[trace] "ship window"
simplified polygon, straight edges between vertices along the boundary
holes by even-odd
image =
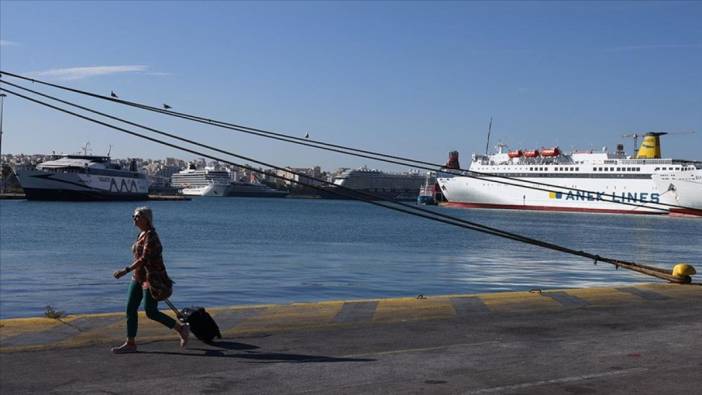
[[[621,171],[621,168],[617,167],[616,170],[617,171]]]
[[[604,171],[608,171],[608,169],[610,168],[606,167],[605,166]]]
[[[579,171],[579,167],[577,167],[576,166],[575,171]]]
[[[656,171],[661,170],[659,169],[661,168],[657,167],[653,170]]]

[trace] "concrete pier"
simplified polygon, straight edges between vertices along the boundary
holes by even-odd
[[[113,356],[108,349],[124,340],[125,322],[122,313],[70,316],[59,319],[39,318],[0,320],[0,375],[3,393],[125,393],[142,392],[165,393],[510,393],[697,393],[702,387],[702,285],[678,285],[658,283],[616,288],[603,288],[421,297],[277,305],[243,306],[209,309],[222,329],[225,338],[208,346],[194,339],[184,351],[179,348],[176,334],[140,316],[139,353]]]

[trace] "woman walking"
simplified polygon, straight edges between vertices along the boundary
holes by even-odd
[[[118,279],[130,272],[134,272],[129,286],[126,312],[127,318],[127,341],[119,347],[112,348],[112,352],[116,354],[131,353],[138,351],[135,340],[137,334],[138,322],[138,309],[143,298],[146,316],[177,332],[180,337],[180,345],[184,348],[187,344],[189,333],[189,328],[187,324],[182,324],[158,310],[158,301],[154,299],[150,292],[146,274],[147,270],[151,272],[165,271],[162,255],[162,248],[159,238],[153,225],[153,215],[151,209],[147,207],[140,207],[135,210],[133,216],[134,225],[141,231],[132,247],[134,261],[128,266],[113,273],[114,277]]]

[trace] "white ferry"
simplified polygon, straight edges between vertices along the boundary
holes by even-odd
[[[128,170],[122,169],[120,165],[112,162],[109,156],[75,155],[66,155],[59,158],[41,163],[34,169],[17,169],[16,174],[27,199],[32,200],[147,200],[149,183],[145,174],[137,171],[134,161]]]
[[[232,179],[229,170],[219,170],[212,167],[206,167],[203,169],[197,169],[194,163],[190,163],[188,168],[171,176],[171,185],[180,190],[183,195],[194,196],[227,196],[229,192]]]
[[[636,214],[674,214],[702,216],[702,162],[661,158],[660,137],[663,133],[647,133],[636,154],[628,157],[624,154],[623,145],[619,145],[616,153],[600,152],[574,152],[566,155],[557,148],[534,150],[516,150],[503,152],[502,147],[493,155],[474,154],[469,170],[471,174],[480,178],[469,177],[464,174],[441,173],[437,181],[448,206],[475,208],[593,212]],[[445,168],[458,169],[457,154],[454,150]],[[519,185],[549,190],[539,190],[524,188]],[[533,183],[549,184],[553,186],[538,185]]]

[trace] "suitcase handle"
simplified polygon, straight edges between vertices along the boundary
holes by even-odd
[[[179,310],[171,303],[169,299],[164,299],[165,303],[173,310],[177,317],[178,318],[181,320],[183,320],[183,316]]]

